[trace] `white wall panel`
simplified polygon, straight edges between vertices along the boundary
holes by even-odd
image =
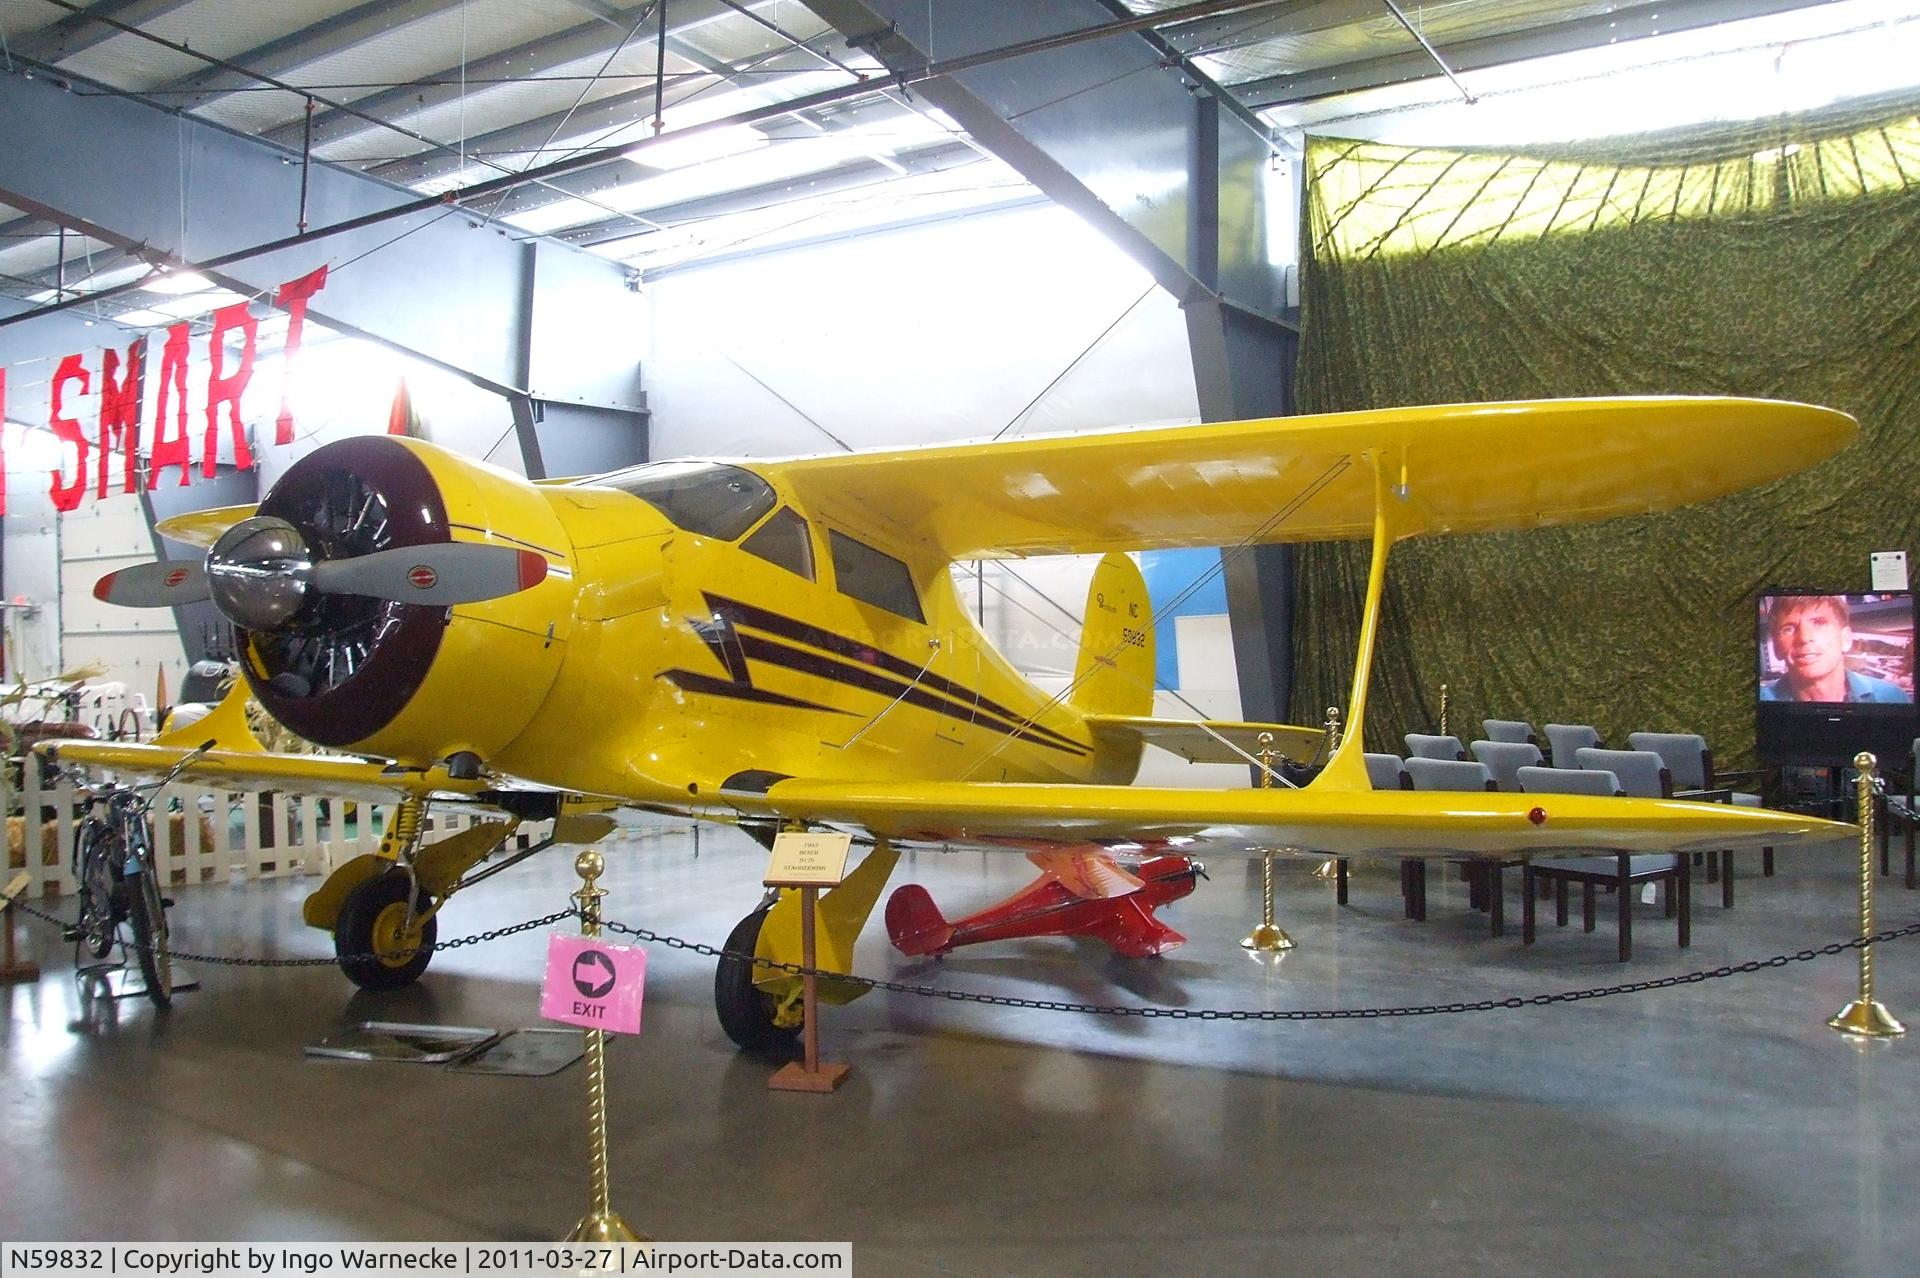
[[[988,436],[1197,420],[1198,410],[1183,317],[1140,268],[1070,214],[1050,206],[995,213],[760,256],[670,276],[649,286],[653,340],[645,375],[654,419],[654,456],[777,455],[858,449]]]
[[[132,609],[103,603],[93,596],[93,585],[104,574],[155,558],[139,496],[120,493],[101,501],[90,497],[74,511],[61,516],[59,612],[64,666],[69,669],[92,665],[104,668],[106,681],[119,681],[152,700],[158,667],[165,666],[170,688],[178,690],[187,665],[171,609]]]

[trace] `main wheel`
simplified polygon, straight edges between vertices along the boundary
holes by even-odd
[[[437,932],[437,918],[418,919],[431,903],[423,892],[414,899],[415,924],[407,928],[409,875],[397,867],[357,885],[344,900],[335,927],[336,952],[341,970],[361,989],[393,989],[416,981],[429,965]]]
[[[171,958],[168,952],[169,935],[164,902],[152,872],[141,871],[126,877],[125,882],[129,898],[128,911],[139,965],[146,983],[148,996],[158,1008],[170,1006],[173,989]]]
[[[721,958],[717,965],[715,979],[715,1007],[723,1030],[739,1047],[752,1051],[770,1051],[790,1044],[801,1028],[776,1025],[777,1000],[755,987],[753,977],[754,963],[744,958]],[[743,918],[729,935],[722,949],[731,953],[753,954],[769,907],[764,906]]]

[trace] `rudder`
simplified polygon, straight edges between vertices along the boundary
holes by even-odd
[[[1094,714],[1145,715],[1153,711],[1156,660],[1151,603],[1144,578],[1135,562],[1126,554],[1110,553],[1103,558],[1092,577],[1085,608],[1082,634],[1070,704],[1081,711]]]

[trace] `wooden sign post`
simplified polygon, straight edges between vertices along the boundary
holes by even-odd
[[[0,895],[0,913],[5,916],[0,925],[4,930],[4,958],[0,960],[0,984],[38,981],[40,970],[36,963],[18,958],[15,947],[14,914],[9,908],[17,897],[26,891],[30,883],[30,876],[24,871],[14,876]]]
[[[813,971],[817,963],[815,917],[819,888],[837,886],[843,878],[852,836],[847,834],[783,832],[776,835],[764,885],[779,888],[796,888],[800,891],[802,966],[809,970],[803,977],[803,1060],[788,1063],[769,1078],[768,1087],[775,1090],[827,1093],[836,1090],[851,1070],[847,1064],[823,1063],[819,1060],[817,978]]]

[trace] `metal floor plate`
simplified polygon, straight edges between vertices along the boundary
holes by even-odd
[[[452,1072],[528,1077],[548,1076],[564,1070],[584,1055],[584,1036],[581,1031],[555,1028],[528,1028],[506,1032],[493,1043],[447,1066]]]
[[[446,1064],[488,1045],[498,1037],[498,1032],[487,1028],[367,1021],[304,1048],[308,1056],[364,1061],[380,1061],[422,1064]]]

